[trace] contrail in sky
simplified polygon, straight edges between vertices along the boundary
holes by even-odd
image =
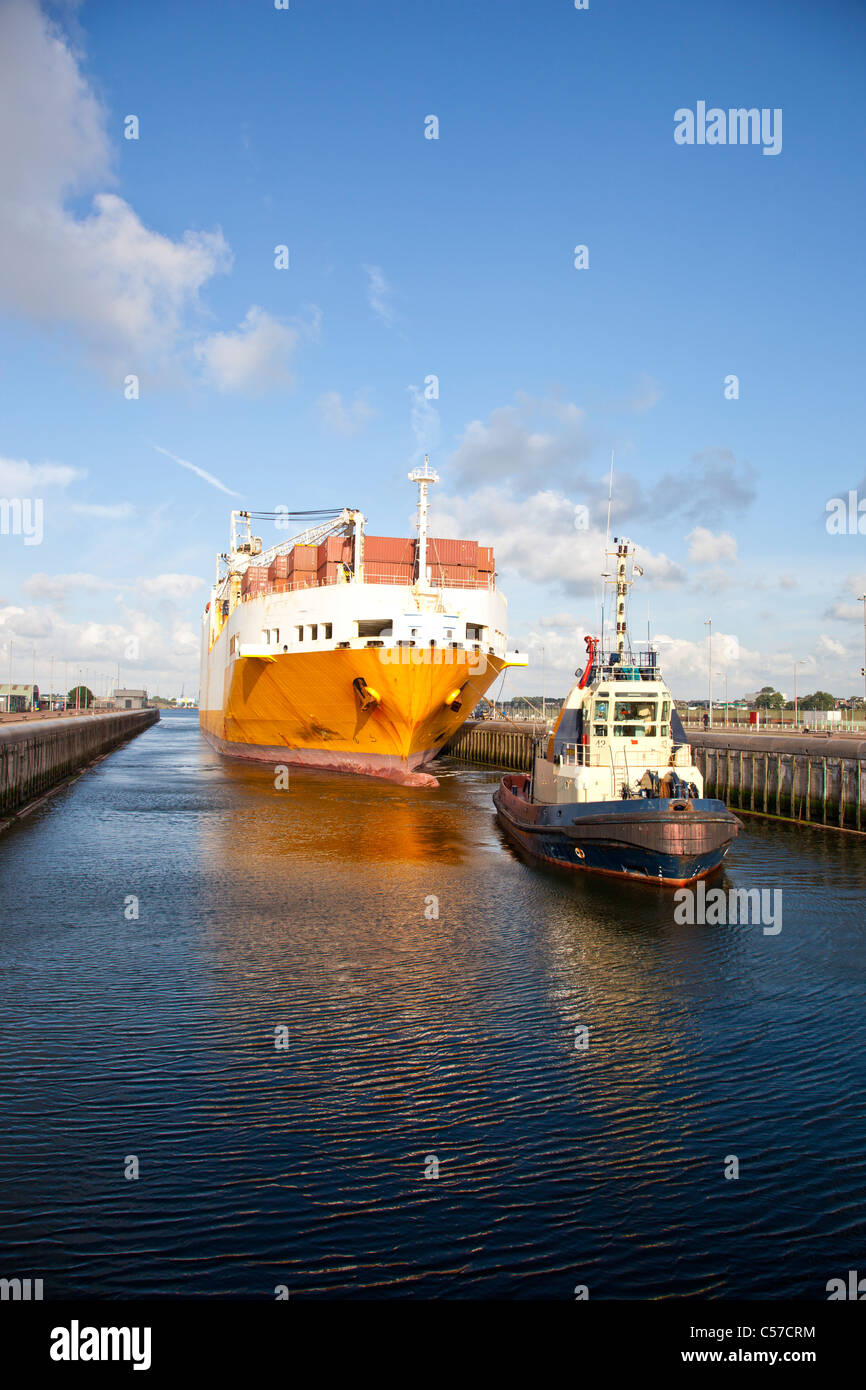
[[[234,497],[240,497],[241,494],[230,489],[214,476],[196,465],[175,455],[160,446],[154,445],[155,450],[168,457],[182,467],[191,471],[208,483],[227,494]]]

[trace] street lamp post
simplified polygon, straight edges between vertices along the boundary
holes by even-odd
[[[712,694],[712,621],[709,617],[703,624],[708,627],[708,726],[712,727],[712,717],[713,711]]]

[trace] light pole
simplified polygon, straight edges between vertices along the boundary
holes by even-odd
[[[724,676],[724,727],[727,727],[727,671],[716,671],[716,676]]]
[[[708,627],[708,725],[712,727],[712,715],[713,711],[712,702],[712,621],[709,617],[703,624]]]
[[[545,683],[545,650],[543,646],[541,647],[542,667],[542,715],[543,721],[546,721],[546,706]]]

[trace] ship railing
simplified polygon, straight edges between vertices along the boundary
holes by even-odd
[[[596,657],[595,678],[599,680],[630,681],[662,679],[658,659],[658,653],[651,649],[639,650],[623,654],[621,659],[616,652],[608,651]]]
[[[286,578],[276,578],[252,584],[241,592],[241,601],[249,601],[264,595],[348,584],[355,581],[343,575],[320,575],[314,572],[300,572]],[[482,574],[474,580],[459,580],[433,575],[427,585],[435,589],[452,590],[484,591],[491,592],[495,590],[495,575]],[[411,588],[417,580],[407,574],[396,576],[389,570],[365,564],[363,582],[368,585],[389,585]]]

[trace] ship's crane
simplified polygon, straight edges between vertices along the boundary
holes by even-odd
[[[269,513],[233,510],[231,514],[231,544],[229,552],[217,555],[217,587],[231,575],[241,576],[251,564],[267,566],[279,555],[287,554],[297,545],[317,545],[331,535],[345,534],[354,536],[354,578],[363,581],[363,543],[366,518],[358,509],[344,508],[338,512],[334,510],[291,514],[284,511]],[[291,516],[321,517],[325,518],[312,524],[303,531],[264,550],[260,538],[252,534],[252,520],[279,520]],[[225,564],[226,568],[221,571],[220,565]]]

